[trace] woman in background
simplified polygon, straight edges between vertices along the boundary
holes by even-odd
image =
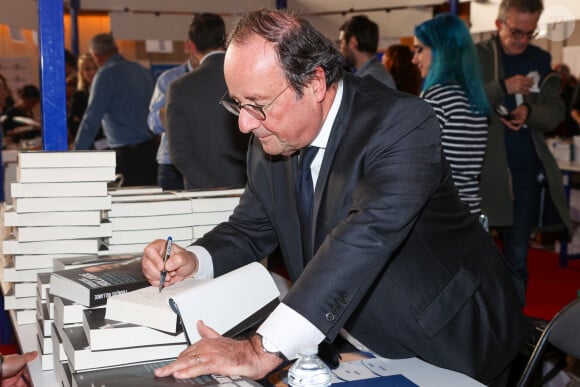
[[[98,70],[98,66],[95,60],[91,54],[86,53],[79,56],[78,63],[77,86],[76,90],[72,96],[70,106],[67,122],[68,126],[69,143],[73,143],[84,114],[88,104],[90,88],[94,78]],[[93,147],[99,149],[103,149],[108,148],[104,134],[101,129],[97,135]]]
[[[389,46],[383,55],[382,60],[383,64],[393,77],[398,90],[415,95],[419,95],[421,86],[421,76],[417,67],[412,62],[413,54],[410,48],[407,45],[399,44]]]
[[[442,129],[442,145],[446,159],[450,165],[454,182],[461,200],[468,205],[471,212],[475,214],[481,214],[480,202],[479,181],[486,149],[487,135],[487,117],[489,107],[481,76],[478,56],[470,34],[464,22],[453,14],[441,14],[417,26],[415,31],[413,63],[418,66],[421,76],[425,79],[421,95],[433,108]]]

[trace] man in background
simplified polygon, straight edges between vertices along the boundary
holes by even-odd
[[[376,55],[379,41],[379,29],[377,24],[372,21],[365,15],[357,15],[346,21],[340,28],[339,36],[340,46],[340,50],[345,60],[347,66],[356,68],[355,75],[362,77],[368,75],[372,76],[380,82],[391,88],[396,89],[395,83],[392,76],[382,64]]]
[[[165,129],[166,125],[166,94],[169,84],[178,78],[191,71],[197,67],[199,63],[192,49],[192,41],[189,39],[184,42],[184,50],[188,57],[184,64],[168,70],[164,72],[158,77],[149,107],[148,124],[150,129],[154,134],[161,135],[160,143],[157,153],[157,184],[165,190],[180,190],[184,189],[183,176],[173,164],[171,160],[167,133]]]
[[[537,34],[537,26],[543,7],[542,0],[502,0],[496,21],[497,35],[477,45],[487,97],[492,108],[505,107],[509,115],[503,117],[498,114],[491,114],[486,155],[483,167],[481,182],[482,210],[489,218],[489,225],[502,232],[504,255],[523,280],[520,297],[522,304],[525,303],[525,288],[528,276],[527,263],[528,244],[533,225],[570,225],[569,214],[566,204],[560,171],[545,143],[544,134],[552,131],[564,118],[565,106],[560,97],[560,77],[551,68],[551,58],[549,53],[529,43]],[[546,199],[542,205],[541,196]]]
[[[195,16],[190,26],[189,33],[191,54],[199,61],[199,67],[171,83],[167,95],[167,131],[171,161],[183,176],[186,189],[207,189],[221,187],[243,187],[246,181],[245,156],[249,136],[238,131],[235,117],[224,110],[219,104],[220,99],[227,90],[223,70],[226,34],[224,21],[219,15],[204,13]]]
[[[158,145],[156,138],[149,130],[147,125],[148,107],[154,87],[153,79],[149,71],[137,63],[126,60],[120,53],[111,34],[98,34],[89,41],[89,50],[100,67],[91,85],[88,105],[78,130],[74,146],[78,150],[90,150],[101,124],[109,146],[116,152],[117,172],[123,175],[123,186],[145,185],[155,185],[157,168],[155,157]]]

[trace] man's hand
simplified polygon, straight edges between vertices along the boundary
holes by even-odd
[[[184,249],[176,244],[172,245],[171,255],[167,261],[165,267],[167,274],[165,282],[165,286],[169,286],[186,278],[192,277],[198,271],[198,260],[195,254]],[[145,247],[142,262],[142,269],[145,277],[152,286],[159,286],[160,274],[164,267],[163,260],[165,253],[165,240],[158,239],[152,242]]]
[[[189,347],[180,354],[176,361],[155,371],[155,375],[159,377],[173,376],[178,379],[193,378],[201,375],[216,374],[230,376],[236,375],[249,377],[253,379],[260,379],[264,377],[282,363],[281,359],[274,355],[264,352],[259,337],[255,336],[248,340],[237,340],[220,336],[215,330],[198,321],[197,327],[201,340]]]
[[[504,80],[505,85],[507,94],[519,94],[528,95],[530,89],[533,85],[533,80],[526,76],[522,75],[516,75],[511,77]]]
[[[504,118],[501,118],[502,123],[510,129],[514,131],[519,131],[524,124],[527,120],[529,115],[529,108],[523,104],[518,106],[510,113],[514,118],[508,121]]]
[[[19,355],[10,355],[4,356],[4,360],[2,366],[2,375],[1,386],[4,387],[12,386],[21,387],[25,387],[32,386],[32,383],[28,369],[26,366],[27,363],[33,360],[37,357],[37,350]]]

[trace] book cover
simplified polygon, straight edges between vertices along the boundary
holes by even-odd
[[[160,293],[158,288],[151,286],[132,292],[112,297],[107,301],[106,318],[141,325],[168,332],[175,333],[179,326],[177,313],[170,305],[170,300],[180,312],[183,325],[190,342],[197,342],[200,337],[195,326],[197,320],[202,320],[222,335],[277,299],[279,292],[267,269],[259,263],[252,263],[216,278],[204,280],[188,279],[167,287]]]
[[[58,258],[71,257],[77,256],[79,254],[69,253],[62,253],[58,254],[28,254],[8,255],[12,259],[15,270],[40,269],[49,269],[53,268],[53,260]]]
[[[222,385],[232,387],[241,387],[262,386],[259,383],[246,377],[234,376],[229,376],[207,375],[189,379],[179,380],[172,377],[161,378],[155,377],[154,370],[170,363],[168,360],[162,362],[158,362],[134,365],[109,369],[80,372],[73,374],[73,386],[80,387],[92,387],[96,386],[103,387],[137,387],[150,386],[159,387],[185,385],[191,385],[200,387],[215,386]]]
[[[96,309],[86,309],[82,311],[83,315],[83,326],[85,334],[92,350],[102,350],[133,347],[167,344],[186,343],[185,335],[182,331],[176,334],[172,334],[138,325],[111,320],[105,318],[106,309],[102,308]]]
[[[112,202],[133,202],[147,200],[153,200],[157,201],[162,200],[170,200],[176,197],[174,193],[167,191],[162,192],[156,192],[148,194],[134,194],[130,195],[130,194],[117,195],[111,194]]]
[[[17,213],[42,212],[53,212],[62,211],[66,212],[75,211],[94,211],[107,210],[111,208],[111,196],[105,196],[70,197],[65,198],[59,197],[37,198],[13,198],[13,206]]]
[[[83,311],[88,308],[83,305],[74,302],[66,298],[54,296],[54,320],[56,325],[61,326],[65,326],[69,324],[75,324],[80,325],[83,321]],[[94,308],[104,308],[104,306],[102,305]]]
[[[209,190],[199,190],[197,189],[189,190],[173,191],[177,197],[202,198],[222,196],[240,196],[244,192],[244,188],[216,188]]]
[[[13,232],[19,242],[34,242],[54,240],[90,239],[111,237],[112,233],[112,224],[107,220],[103,220],[99,225],[91,226],[39,226],[19,227]]]
[[[232,212],[237,205],[239,204],[240,198],[239,196],[223,196],[218,197],[192,198],[192,210],[197,213],[200,212],[211,212],[228,211]]]
[[[111,245],[141,243],[149,244],[148,243],[156,239],[165,239],[168,235],[172,236],[175,240],[182,240],[191,241],[194,235],[192,226],[185,226],[187,227],[160,228],[141,230],[114,230],[110,238],[106,239],[106,243]]]
[[[128,186],[124,187],[111,187],[108,189],[108,193],[114,197],[118,196],[131,195],[143,195],[159,193],[163,192],[162,188],[158,186]]]
[[[143,254],[120,254],[116,255],[88,255],[82,256],[76,255],[71,257],[53,258],[53,267],[54,271],[68,270],[83,267],[125,261],[140,258]]]
[[[122,230],[138,230],[162,228],[168,228],[183,227],[201,225],[213,225],[227,221],[232,213],[232,211],[215,212],[188,214],[181,214],[150,216],[109,218],[113,226],[113,231]]]
[[[91,182],[104,181],[106,182],[115,180],[115,166],[107,167],[71,167],[49,168],[27,168],[17,167],[17,181],[21,183],[47,183],[70,182]]]
[[[108,214],[109,218],[121,217],[126,216],[132,217],[137,216],[149,216],[192,213],[192,200],[187,198],[177,198],[173,197],[169,198],[163,197],[158,199],[154,199],[122,202],[118,201],[112,202],[111,209]]]
[[[108,298],[112,296],[129,292],[150,285],[142,274],[140,258],[131,260],[83,267],[75,269],[53,272],[50,284],[50,292],[55,295],[68,299],[77,303],[88,307],[92,307],[106,304]]]
[[[99,243],[98,238],[90,239],[51,240],[41,241],[22,242],[15,239],[13,235],[1,242],[4,254],[20,255],[40,253],[47,254],[72,253],[83,254],[98,254]]]
[[[48,168],[71,167],[116,167],[116,155],[114,151],[23,151],[18,153],[18,165],[22,168]]]
[[[36,288],[36,294],[40,300],[45,300],[46,298],[46,289],[48,289],[50,285],[50,272],[45,272],[47,273],[38,273],[37,275]]]
[[[11,194],[13,198],[32,197],[73,197],[96,196],[107,196],[107,181],[100,181],[98,182],[70,182],[48,183],[11,183]]]
[[[187,344],[172,344],[115,349],[111,350],[92,351],[87,340],[82,326],[63,328],[63,341],[64,349],[73,372],[99,368],[112,367],[134,363],[159,360],[175,359],[181,352],[187,348]]]
[[[62,212],[57,211],[33,213],[18,213],[13,210],[9,210],[4,213],[4,226],[11,226],[82,226],[86,225],[91,226],[97,226],[101,224],[101,211],[84,211]]]
[[[0,266],[0,278],[5,282],[31,282],[36,281],[38,273],[48,272],[52,271],[52,268],[41,268],[22,270],[16,270],[13,264],[9,266]]]

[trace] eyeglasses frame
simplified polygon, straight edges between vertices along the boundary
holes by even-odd
[[[242,109],[244,109],[256,119],[260,121],[265,121],[267,117],[266,117],[265,109],[273,105],[276,101],[286,90],[290,88],[290,85],[287,85],[282,91],[269,102],[263,105],[249,104],[241,104],[232,99],[229,95],[229,91],[227,91],[222,97],[219,102],[226,110],[235,115],[238,116],[241,114]]]

